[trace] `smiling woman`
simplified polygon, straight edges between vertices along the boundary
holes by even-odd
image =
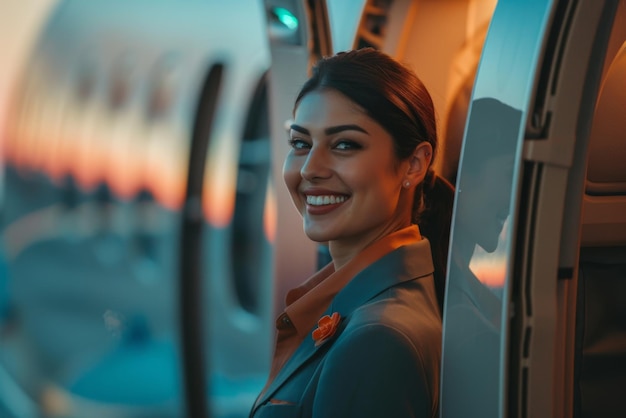
[[[338,54],[321,60],[297,97],[288,142],[291,148],[285,160],[283,170],[284,179],[294,204],[302,216],[304,231],[311,240],[328,244],[332,261],[299,287],[287,293],[285,310],[276,321],[277,339],[270,375],[251,412],[251,417],[437,417],[441,339],[441,297],[453,194],[451,185],[436,175],[431,168],[437,149],[435,118],[431,97],[422,83],[411,70],[379,51],[368,48]]]
[[[293,124],[290,142],[294,151],[289,153],[284,168],[285,181],[295,203],[303,217],[305,233],[314,241],[329,242],[336,268],[342,266],[369,244],[390,233],[409,226],[412,203],[411,189],[404,186],[404,182],[418,184],[425,175],[433,150],[428,142],[423,142],[414,158],[396,162],[393,147],[393,140],[383,127],[368,116],[345,96],[333,90],[312,92],[304,97],[297,108],[296,120],[300,125]]]

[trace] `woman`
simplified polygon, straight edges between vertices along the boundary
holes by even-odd
[[[430,242],[422,237],[416,223],[418,215],[434,239],[447,239],[452,198],[452,188],[432,172],[431,167],[437,148],[435,117],[432,101],[424,86],[412,72],[386,55],[372,48],[336,54],[318,63],[296,99],[289,141],[291,148],[284,164],[284,179],[295,205],[302,215],[305,233],[314,241],[327,244],[333,261],[301,285],[287,294],[285,311],[277,319],[277,340],[269,379],[252,410],[251,417],[342,417],[433,417],[437,416],[441,341],[441,320],[433,273],[442,278],[447,243]]]

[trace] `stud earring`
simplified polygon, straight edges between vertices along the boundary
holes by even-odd
[[[404,184],[404,187],[407,188],[410,186],[410,182],[408,181],[407,180]]]

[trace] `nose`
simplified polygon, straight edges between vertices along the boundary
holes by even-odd
[[[331,172],[329,155],[324,149],[316,146],[313,146],[307,154],[300,171],[301,177],[309,181],[329,177]]]

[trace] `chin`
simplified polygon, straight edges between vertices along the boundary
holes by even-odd
[[[328,240],[326,236],[321,236],[313,234],[306,234],[309,239],[314,242],[321,243],[328,243],[329,239]]]
[[[311,240],[315,242],[325,242],[329,241],[329,234],[324,231],[320,231],[319,229],[313,228],[306,228],[305,226],[304,231],[306,236]]]

